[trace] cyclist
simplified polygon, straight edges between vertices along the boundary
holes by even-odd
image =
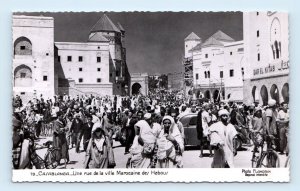
[[[286,134],[288,129],[289,123],[289,119],[288,104],[285,102],[284,102],[281,104],[282,108],[278,113],[277,120],[278,130],[280,141],[280,154],[284,154],[285,151],[287,146],[287,138]]]
[[[268,102],[268,107],[265,112],[265,126],[266,134],[272,141],[271,140],[272,145],[276,145],[275,142],[275,138],[276,138],[278,133],[277,130],[276,121],[277,117],[276,102],[274,99],[270,99]]]

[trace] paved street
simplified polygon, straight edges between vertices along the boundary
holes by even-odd
[[[209,150],[205,150],[204,153],[205,154],[203,158],[199,158],[200,151],[196,148],[192,147],[187,149],[184,153],[183,157],[184,167],[187,168],[210,168],[211,163],[213,158],[208,157]],[[242,151],[239,151],[237,155],[234,159],[235,159],[235,167],[240,168],[251,168],[251,163],[252,147],[243,147]],[[85,159],[85,154],[81,143],[81,153],[76,153],[74,148],[69,150],[70,162],[67,166],[67,168],[71,168],[76,169],[83,168],[83,163]],[[114,151],[116,163],[116,168],[125,168],[127,160],[129,155],[124,155],[124,147],[121,146],[120,143],[115,141],[114,144]],[[280,167],[284,167],[286,159],[285,155],[280,155]],[[52,137],[43,137],[36,143],[41,144],[47,141],[52,139]],[[41,149],[37,151],[38,155],[43,158],[47,149]],[[58,166],[58,170],[64,168],[64,166]]]

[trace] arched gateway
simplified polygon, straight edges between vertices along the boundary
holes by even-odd
[[[144,95],[148,95],[148,74],[146,73],[132,73],[131,76],[130,94],[132,95],[136,95],[136,94],[140,93]]]

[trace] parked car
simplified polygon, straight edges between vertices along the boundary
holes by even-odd
[[[192,146],[199,145],[199,141],[197,137],[197,131],[196,127],[197,121],[197,113],[189,113],[191,114],[187,114],[181,117],[179,120],[183,125],[184,129],[185,139],[184,141],[185,145],[190,145]]]

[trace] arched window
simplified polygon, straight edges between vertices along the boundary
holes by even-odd
[[[19,38],[15,40],[14,45],[14,55],[32,55],[32,44],[30,40],[28,38],[24,37],[19,37]]]
[[[285,83],[282,88],[282,89],[281,93],[284,101],[285,102],[289,103],[289,84],[287,83]]]
[[[254,103],[256,100],[256,86],[253,86],[252,91],[252,95]]]
[[[260,93],[262,100],[263,106],[266,106],[268,103],[268,91],[265,85],[264,84],[261,88]]]
[[[206,71],[204,72],[205,78],[207,78],[207,72]]]
[[[275,100],[276,100],[277,105],[279,102],[279,91],[277,85],[273,84],[271,87],[270,92],[271,98]]]
[[[14,86],[17,87],[30,87],[32,84],[32,72],[31,68],[25,65],[21,65],[17,67],[16,67],[14,71]]]
[[[210,78],[210,71],[206,72],[208,73],[208,78]]]
[[[279,20],[276,16],[271,23],[270,32],[270,42],[273,55],[273,59],[278,59],[280,58],[282,53],[281,50],[281,25]]]

